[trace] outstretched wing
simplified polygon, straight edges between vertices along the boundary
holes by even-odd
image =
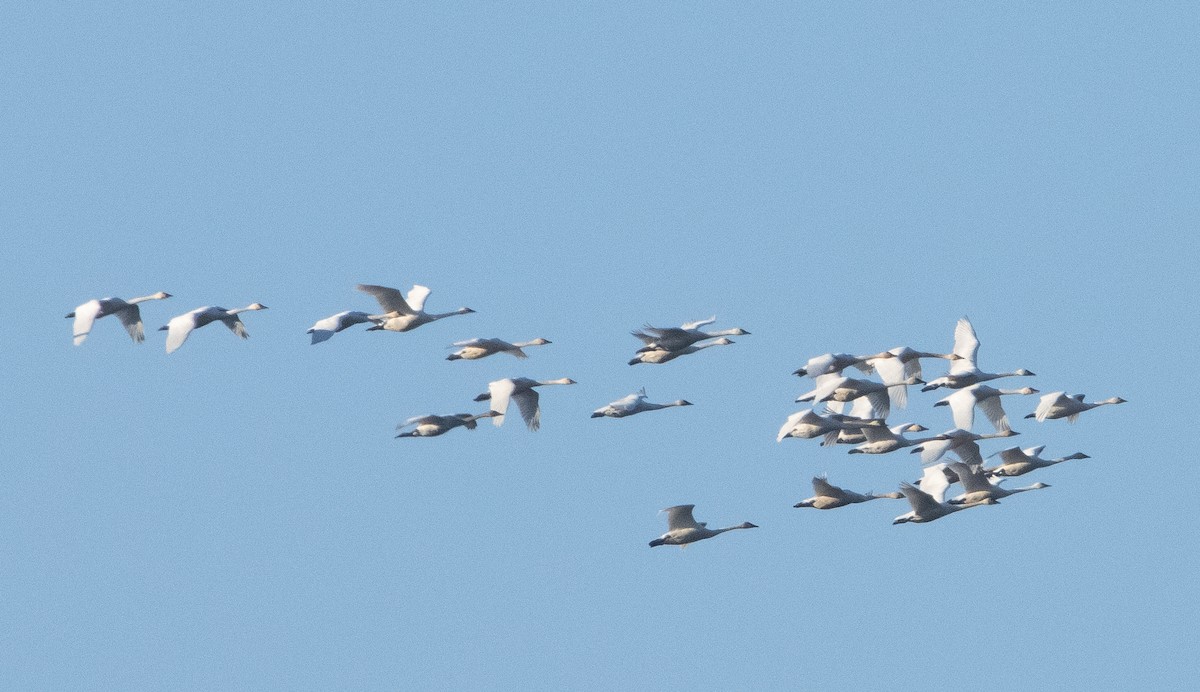
[[[535,431],[539,429],[540,425],[540,409],[538,404],[539,396],[535,390],[531,389],[525,389],[511,395],[511,397],[516,403],[523,419],[530,431]]]
[[[407,302],[409,306],[414,312],[418,312],[422,311],[425,302],[427,298],[431,293],[431,289],[422,285],[414,285],[407,294]]]
[[[488,388],[489,389],[490,409],[497,414],[492,418],[494,426],[499,427],[504,423],[504,416],[508,407],[510,398],[515,388],[515,382],[511,379],[504,379],[489,383]]]
[[[702,525],[697,523],[693,517],[693,511],[694,505],[689,504],[671,507],[663,510],[668,513],[668,531],[672,531],[680,529],[700,528]]]
[[[703,320],[685,323],[680,327],[684,330],[691,330],[714,323],[717,320],[715,315],[711,317]]]
[[[73,324],[73,341],[76,346],[82,344],[90,332],[97,317],[101,309],[101,303],[97,300],[91,300],[77,307],[74,313],[75,316]]]
[[[403,315],[411,315],[416,313],[409,305],[404,297],[397,289],[375,285],[363,285],[359,284],[356,288],[373,296],[385,312]]]
[[[952,360],[949,371],[951,375],[973,371],[977,366],[976,358],[980,344],[975,331],[969,319],[965,316],[958,321],[955,331],[955,341],[953,353],[959,356],[959,360]]]
[[[140,314],[140,310],[137,304],[129,304],[128,306],[118,311],[117,316],[135,343],[141,343],[145,340],[144,331],[144,326]]]

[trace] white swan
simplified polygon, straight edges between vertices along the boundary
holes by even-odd
[[[329,340],[334,334],[357,324],[376,321],[365,312],[353,311],[343,311],[326,318],[317,321],[306,333],[311,335],[311,344],[313,345]]]
[[[499,427],[503,424],[510,400],[515,401],[519,411],[529,430],[536,431],[540,426],[539,394],[533,389],[540,386],[577,384],[574,380],[563,378],[552,380],[535,380],[521,377],[498,380],[489,383],[489,391],[475,397],[475,401],[491,401],[492,418],[494,426]]]
[[[712,346],[720,346],[734,344],[732,340],[723,337],[710,342],[692,345],[682,349],[674,351],[662,350],[662,349],[640,352],[628,362],[629,366],[642,363],[651,364],[660,364],[668,362],[681,356],[691,354]]]
[[[138,304],[145,301],[171,298],[171,293],[159,292],[154,294],[125,300],[114,297],[108,297],[87,301],[65,316],[67,319],[74,318],[73,329],[73,343],[77,346],[82,344],[92,329],[95,320],[111,315],[116,315],[135,343],[144,342],[144,328]]]
[[[686,323],[678,327],[661,328],[645,325],[643,331],[634,331],[630,333],[643,342],[644,346],[637,353],[658,350],[677,351],[704,340],[725,336],[749,335],[750,333],[741,328],[733,328],[710,332],[701,331],[699,327],[707,325],[717,321],[715,315],[709,319]]]
[[[401,433],[395,436],[396,438],[409,437],[432,437],[441,435],[456,427],[462,426],[469,430],[474,430],[477,426],[476,421],[481,418],[494,417],[496,412],[489,411],[482,414],[455,414],[446,416],[436,415],[415,416],[397,425],[396,429],[401,430],[409,426],[415,426],[413,430]]]
[[[623,398],[610,403],[596,410],[591,414],[592,418],[604,417],[619,418],[630,416],[641,412],[657,410],[671,407],[688,406],[693,405],[685,400],[677,400],[673,402],[661,404],[648,402],[646,398],[646,393],[644,387],[639,392],[631,394]]]
[[[457,360],[461,359],[472,360],[480,359],[498,353],[507,353],[519,359],[524,359],[528,357],[522,349],[526,347],[545,345],[552,342],[543,338],[539,338],[529,341],[512,343],[496,338],[476,338],[468,340],[453,342],[452,347],[460,347],[458,351],[448,356],[447,360]]]
[[[824,375],[839,374],[846,368],[853,366],[866,373],[870,371],[871,367],[865,364],[870,360],[884,360],[896,357],[887,351],[875,354],[858,356],[845,353],[828,353],[810,358],[803,367],[793,371],[793,375],[810,377],[816,379]]]
[[[945,475],[945,464],[936,464],[925,469],[920,488],[908,483],[901,483],[900,491],[910,503],[912,511],[894,518],[893,524],[910,523],[925,523],[933,521],[954,512],[983,504],[998,504],[993,497],[979,502],[960,504],[951,504],[944,501],[944,493],[950,484]]]
[[[885,382],[900,382],[914,377],[920,379],[924,378],[920,362],[921,358],[936,358],[954,361],[962,358],[954,353],[946,354],[918,351],[906,346],[898,346],[887,351],[892,357],[877,358],[873,357],[866,360],[862,368],[868,375],[873,370],[878,370],[881,380]],[[901,386],[890,391],[891,402],[900,408],[907,408],[907,386]]]
[[[902,448],[918,445],[944,438],[940,435],[915,439],[908,439],[902,434],[913,429],[911,424],[894,426],[890,428],[881,426],[876,427],[864,426],[861,431],[867,441],[847,451],[851,454],[883,454],[892,452]],[[922,430],[926,429],[922,426],[915,426]]]
[[[986,373],[977,368],[977,356],[980,343],[973,327],[968,318],[964,316],[956,323],[954,354],[960,357],[951,361],[949,373],[945,376],[931,380],[921,391],[929,391],[942,387],[961,388],[982,382],[1012,376],[1035,376],[1033,372],[1024,369],[1003,373]]]
[[[982,384],[976,384],[958,390],[933,405],[951,407],[954,423],[957,428],[970,431],[973,424],[975,407],[981,409],[998,432],[1011,429],[1007,416],[1001,404],[1000,395],[1028,395],[1039,393],[1036,389],[1029,387],[1018,389],[998,389]]]
[[[980,466],[967,464],[960,462],[955,462],[948,465],[948,469],[954,473],[964,489],[964,493],[948,502],[957,505],[982,503],[989,499],[998,500],[1022,492],[1050,487],[1049,485],[1039,482],[1029,486],[1009,489],[1003,487],[998,483],[1004,479],[990,480]]]
[[[921,383],[918,378],[910,378],[902,382],[888,384],[867,380],[845,377],[831,376],[827,379],[821,379],[815,389],[798,397],[797,402],[809,401],[824,402],[832,401],[839,402],[848,402],[865,396],[880,418],[886,418],[890,410],[890,400],[889,389],[900,385]]]
[[[813,477],[812,482],[814,496],[795,504],[795,508],[833,509],[852,504],[865,502],[876,499],[900,499],[904,497],[901,493],[897,492],[881,494],[875,494],[870,492],[863,494],[846,490],[828,483],[826,477]]]
[[[212,306],[198,308],[173,318],[158,331],[168,331],[165,351],[169,354],[180,348],[194,330],[216,321],[222,322],[238,336],[244,339],[249,336],[239,316],[243,312],[268,309],[263,304],[255,302],[245,308],[228,309]]]
[[[823,436],[822,446],[834,444],[842,432],[851,431],[858,432],[861,428],[869,426],[882,426],[882,421],[878,419],[862,419],[836,414],[822,416],[810,408],[791,414],[778,431],[777,443],[786,438],[810,439]]]
[[[1125,403],[1127,401],[1119,397],[1114,397],[1096,402],[1088,403],[1083,401],[1085,394],[1070,394],[1060,391],[1046,394],[1041,397],[1035,413],[1024,416],[1028,418],[1035,418],[1039,423],[1046,420],[1066,418],[1073,424],[1081,413],[1105,405]]]
[[[1001,464],[997,466],[983,469],[985,473],[992,476],[1009,477],[1020,476],[1035,470],[1055,465],[1070,460],[1091,458],[1086,454],[1077,452],[1067,456],[1051,459],[1044,459],[1039,456],[1044,449],[1044,445],[1028,448],[1012,447],[1002,450],[991,456],[1000,456]]]
[[[661,545],[679,545],[684,548],[687,544],[706,539],[731,530],[757,528],[757,525],[747,522],[734,526],[716,529],[708,529],[706,523],[699,523],[694,520],[692,511],[695,505],[689,504],[667,508],[661,511],[668,513],[668,531],[658,538],[649,542],[649,547],[655,547]]]
[[[463,307],[449,313],[428,313],[424,311],[424,304],[431,292],[430,288],[420,285],[414,285],[407,295],[407,300],[397,289],[374,285],[360,285],[355,288],[374,296],[384,310],[384,314],[371,316],[378,322],[367,331],[383,330],[399,332],[406,332],[433,321],[456,315],[466,314],[476,312],[469,308]]]
[[[929,464],[940,460],[946,452],[953,451],[963,461],[970,464],[983,464],[977,440],[1016,436],[1020,433],[1010,430],[989,434],[976,434],[966,430],[954,429],[941,434],[936,438],[913,448],[910,453],[920,453],[922,463]]]

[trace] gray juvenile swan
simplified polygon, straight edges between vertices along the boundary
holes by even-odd
[[[469,414],[463,413],[443,416],[439,415],[428,415],[412,417],[396,426],[397,431],[410,426],[415,426],[413,430],[402,432],[394,437],[398,438],[409,437],[432,437],[441,435],[457,427],[464,427],[469,430],[474,430],[477,426],[476,421],[481,418],[494,417],[496,412],[489,411],[481,414]]]
[[[643,342],[644,346],[637,353],[657,350],[676,351],[685,348],[703,340],[725,336],[749,335],[750,333],[741,328],[734,328],[708,332],[701,331],[699,327],[708,325],[716,321],[716,316],[707,319],[686,323],[678,327],[661,328],[645,325],[643,331],[634,331],[630,333]]]
[[[476,338],[468,340],[454,342],[451,346],[461,348],[446,358],[451,361],[460,359],[473,360],[480,359],[498,353],[506,353],[520,359],[524,359],[528,357],[522,349],[526,347],[545,345],[552,342],[543,338],[539,338],[529,341],[512,343],[496,338]]]
[[[901,499],[905,496],[898,492],[882,494],[874,494],[870,492],[863,494],[846,490],[828,483],[826,477],[813,477],[812,482],[814,496],[795,504],[794,508],[804,508],[809,507],[822,510],[838,508],[852,504],[865,502],[876,499]]]
[[[679,545],[684,548],[688,544],[715,536],[728,531],[739,529],[757,528],[757,525],[747,522],[734,526],[716,529],[708,529],[706,523],[699,523],[694,520],[692,511],[695,505],[688,504],[671,507],[661,511],[668,513],[668,531],[658,538],[649,542],[649,547],[656,547],[662,545]]]
[[[671,407],[688,406],[693,405],[685,400],[677,400],[673,402],[661,404],[648,402],[646,398],[646,393],[644,387],[639,392],[631,394],[623,398],[610,403],[596,410],[591,414],[592,418],[604,417],[621,418],[648,411],[658,410]]]

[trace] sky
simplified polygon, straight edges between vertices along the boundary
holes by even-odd
[[[977,689],[1180,689],[1200,673],[1189,646],[1198,618],[1195,464],[1178,442],[1191,403],[1186,372],[1200,333],[1194,301],[1200,171],[1200,9],[1189,3],[1008,4],[594,3],[131,3],[118,6],[37,2],[0,7],[0,225],[4,232],[6,355],[0,471],[0,686],[9,689],[562,690],[909,689],[970,679]],[[914,455],[863,456],[774,435],[811,383],[789,374],[814,355],[899,347],[947,351],[961,315],[975,323],[983,370],[1030,369],[1038,375],[1001,383],[1128,399],[1070,423],[1025,421],[1036,396],[1004,401],[1020,437],[982,443],[985,456],[1012,444],[1092,457],[1012,480],[1053,486],[923,525],[891,525],[908,504],[887,499],[827,512],[794,509],[817,473],[848,489],[889,491],[921,474]],[[472,398],[496,378],[576,379],[542,391],[542,430],[532,434],[516,419],[428,439],[394,439],[395,424],[417,414],[484,411]],[[476,309],[405,334],[351,329],[313,347],[304,330],[337,311],[376,309],[357,283],[432,287],[428,310]],[[751,334],[665,365],[628,367],[642,324],[667,326],[710,317]],[[148,339],[136,347],[110,316],[77,348],[64,315],[88,299],[159,292],[174,296],[142,305]],[[210,325],[169,356],[158,326],[197,306],[240,307],[258,300],[270,309],[245,315],[248,341]],[[759,524],[686,548],[646,546],[667,527],[658,509],[688,502],[709,525]],[[445,361],[453,340],[549,338],[527,360]],[[685,398],[696,405],[617,420],[589,418],[590,411],[645,386],[652,402]],[[951,428],[942,393],[915,392],[890,420]]]

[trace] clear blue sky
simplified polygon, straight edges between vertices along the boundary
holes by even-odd
[[[1193,3],[1048,4],[878,3],[815,10],[798,3],[473,4],[8,4],[0,12],[0,223],[6,239],[0,503],[0,687],[7,689],[916,689],[969,679],[980,689],[1178,689],[1200,676],[1190,645],[1198,622],[1195,455],[1178,445],[1192,427],[1200,123],[1200,11]],[[980,333],[983,368],[1034,370],[1033,387],[1129,399],[1070,424],[1019,422],[1017,444],[1094,457],[1021,478],[1054,486],[927,525],[890,525],[908,506],[887,500],[825,513],[793,509],[817,472],[850,489],[888,491],[920,474],[911,454],[867,458],[773,435],[808,384],[788,374],[813,354],[897,347],[950,349],[955,321],[967,313]],[[470,399],[495,378],[518,375],[579,381],[544,392],[541,432],[510,423],[431,439],[392,439],[394,423],[416,414],[483,410]],[[355,283],[431,286],[430,310],[478,310],[404,334],[350,331],[311,347],[304,329],[334,311],[374,309]],[[641,323],[674,324],[710,316],[753,332],[735,345],[657,367],[627,365]],[[77,349],[64,314],[91,297],[174,293],[143,308],[149,339],[136,348],[110,317]],[[241,306],[258,300],[271,309],[247,316],[248,342],[213,325],[168,357],[158,325],[199,305]],[[699,521],[761,525],[680,550],[645,545],[666,528],[659,507],[694,502]],[[445,361],[447,343],[476,336],[553,340],[526,360]],[[697,405],[623,420],[590,420],[590,410],[644,386],[655,402],[684,397]],[[917,394],[893,419],[951,427],[939,393]],[[1014,418],[1033,410],[1030,399],[1006,403]]]

